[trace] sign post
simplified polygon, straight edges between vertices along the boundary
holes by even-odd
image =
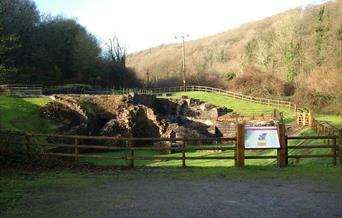
[[[245,142],[244,133],[245,129],[244,124],[238,124],[237,127],[237,142],[236,150],[235,155],[236,153],[235,162],[235,166],[242,167],[244,166],[245,162]]]
[[[278,127],[279,139],[280,147],[281,148],[277,149],[277,162],[279,167],[282,167],[287,166],[288,161],[287,154],[287,149],[286,138],[285,131],[286,133],[285,125],[283,124],[279,124]]]
[[[244,127],[244,149],[277,149],[277,164],[279,167],[283,167],[287,165],[287,150],[285,130],[285,124],[279,124],[278,127],[274,126],[251,127]]]
[[[245,148],[248,149],[260,149],[277,148],[277,149],[281,148],[279,141],[279,139],[277,127],[273,126],[269,126],[265,127],[261,127],[245,127]]]

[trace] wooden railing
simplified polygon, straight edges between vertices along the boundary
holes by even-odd
[[[19,84],[13,84],[9,85],[0,85],[1,88],[6,89],[13,95],[24,96],[38,96],[42,95],[42,86],[40,85],[29,85],[23,84],[25,85]]]
[[[270,99],[251,96],[222,89],[205,86],[187,86],[185,90],[184,91],[184,87],[173,87],[157,88],[149,89],[150,93],[158,95],[169,94],[176,92],[191,91],[201,91],[215,93],[231,97],[238,99],[245,100],[251,102],[263,104],[276,106],[281,107],[285,107],[297,110],[297,105],[294,103],[289,101]]]
[[[236,137],[214,138],[123,138],[95,136],[55,135],[7,131],[0,131],[0,147],[1,155],[5,155],[10,146],[17,145],[22,145],[27,154],[32,154],[33,148],[41,147],[60,148],[68,148],[69,152],[54,152],[50,149],[42,149],[39,154],[46,156],[69,157],[73,158],[77,161],[80,158],[91,158],[110,159],[127,160],[129,167],[134,167],[136,160],[180,160],[184,168],[187,160],[201,160],[205,159],[216,160],[235,160],[235,166],[245,166],[245,159],[276,159],[278,166],[282,167],[288,165],[289,158],[301,159],[302,158],[332,158],[332,162],[335,166],[339,157],[342,166],[342,139],[336,136],[286,136],[285,131],[285,127],[282,123],[278,127],[279,138],[281,147],[277,151],[277,155],[270,155],[266,156],[258,155],[245,155],[244,138],[244,124],[238,124],[237,127]],[[187,151],[198,151],[201,150],[224,151],[229,150],[234,151],[234,155],[226,156],[187,156]],[[156,151],[176,151],[181,153],[180,157],[168,156],[136,156],[134,152],[139,150]],[[288,146],[289,140],[306,140],[304,139],[329,140],[331,143],[325,144],[312,145],[303,143],[295,146]],[[294,155],[288,151],[294,149],[308,149],[312,150],[319,149],[331,149],[330,154],[298,154]],[[155,143],[158,142],[177,142],[179,147],[165,146],[151,146],[143,147],[133,146],[137,142]],[[111,151],[126,151],[125,156],[122,153],[117,156],[109,155],[98,155],[87,152],[85,154],[84,150]],[[109,141],[113,143],[124,142],[124,146],[113,145],[109,146],[103,145],[94,145],[84,144],[85,140],[91,140],[92,142]],[[43,140],[33,140],[42,137],[44,138],[63,139],[63,143],[54,143],[40,142]],[[223,144],[219,146],[215,144],[208,146],[190,145],[195,142],[210,143],[219,143]]]
[[[319,136],[337,136],[340,138],[342,138],[342,129],[330,124],[329,122],[325,121],[321,121],[313,119],[312,124],[312,126],[311,126],[314,130]],[[324,143],[329,143],[329,139],[325,139],[327,140],[324,140]]]

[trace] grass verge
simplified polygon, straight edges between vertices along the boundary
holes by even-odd
[[[48,98],[23,98],[4,96],[0,96],[0,129],[13,130],[33,132],[49,133],[53,133],[57,128],[57,124],[49,120],[45,119],[40,116],[39,107],[43,106],[52,100]]]

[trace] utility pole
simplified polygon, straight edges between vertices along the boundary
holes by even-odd
[[[146,72],[146,87],[149,88],[150,82],[150,66],[148,66]],[[151,55],[151,50],[150,48],[148,55],[149,53],[149,58]]]
[[[183,83],[183,90],[186,91],[186,70],[185,53],[185,37],[189,37],[188,33],[187,35],[185,35],[181,34],[181,35],[177,37],[176,35],[175,38],[176,39],[180,39],[178,38],[182,39],[182,59],[183,63],[182,67]]]

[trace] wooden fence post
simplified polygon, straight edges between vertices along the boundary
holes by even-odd
[[[278,127],[278,131],[280,147],[281,148],[277,149],[277,162],[279,167],[283,167],[286,166],[287,160],[287,148],[286,137],[285,133],[286,133],[285,125],[283,124],[279,124]]]
[[[323,125],[323,136],[326,136],[326,127],[327,126]],[[325,138],[324,137],[323,141],[325,145],[327,140]]]
[[[128,153],[129,166],[130,168],[134,168],[134,150],[132,148],[132,142],[130,141],[126,141],[127,145]]]
[[[332,162],[335,167],[337,164],[337,147],[336,138],[333,138],[332,141],[333,148],[332,149],[332,153],[334,156],[333,155],[333,160]]]
[[[313,125],[313,115],[311,111],[309,111],[308,116],[308,123],[309,127],[312,127]]]
[[[74,149],[75,159],[74,157],[75,161],[78,161],[78,140],[76,137],[74,140]]]
[[[245,165],[245,155],[244,138],[244,124],[238,124],[237,127],[236,141],[235,156],[235,166],[242,167]]]
[[[339,152],[340,164],[342,167],[342,127],[339,131],[339,144],[338,142],[339,146]]]
[[[31,152],[31,145],[30,147],[31,143],[31,139],[30,135],[25,135],[26,143],[26,150],[27,154],[30,154]]]
[[[186,156],[185,152],[186,148],[186,142],[183,141],[182,146],[182,167],[186,167],[186,159],[185,161]]]
[[[285,159],[285,166],[288,166],[288,139],[285,133],[285,156],[286,154]]]

